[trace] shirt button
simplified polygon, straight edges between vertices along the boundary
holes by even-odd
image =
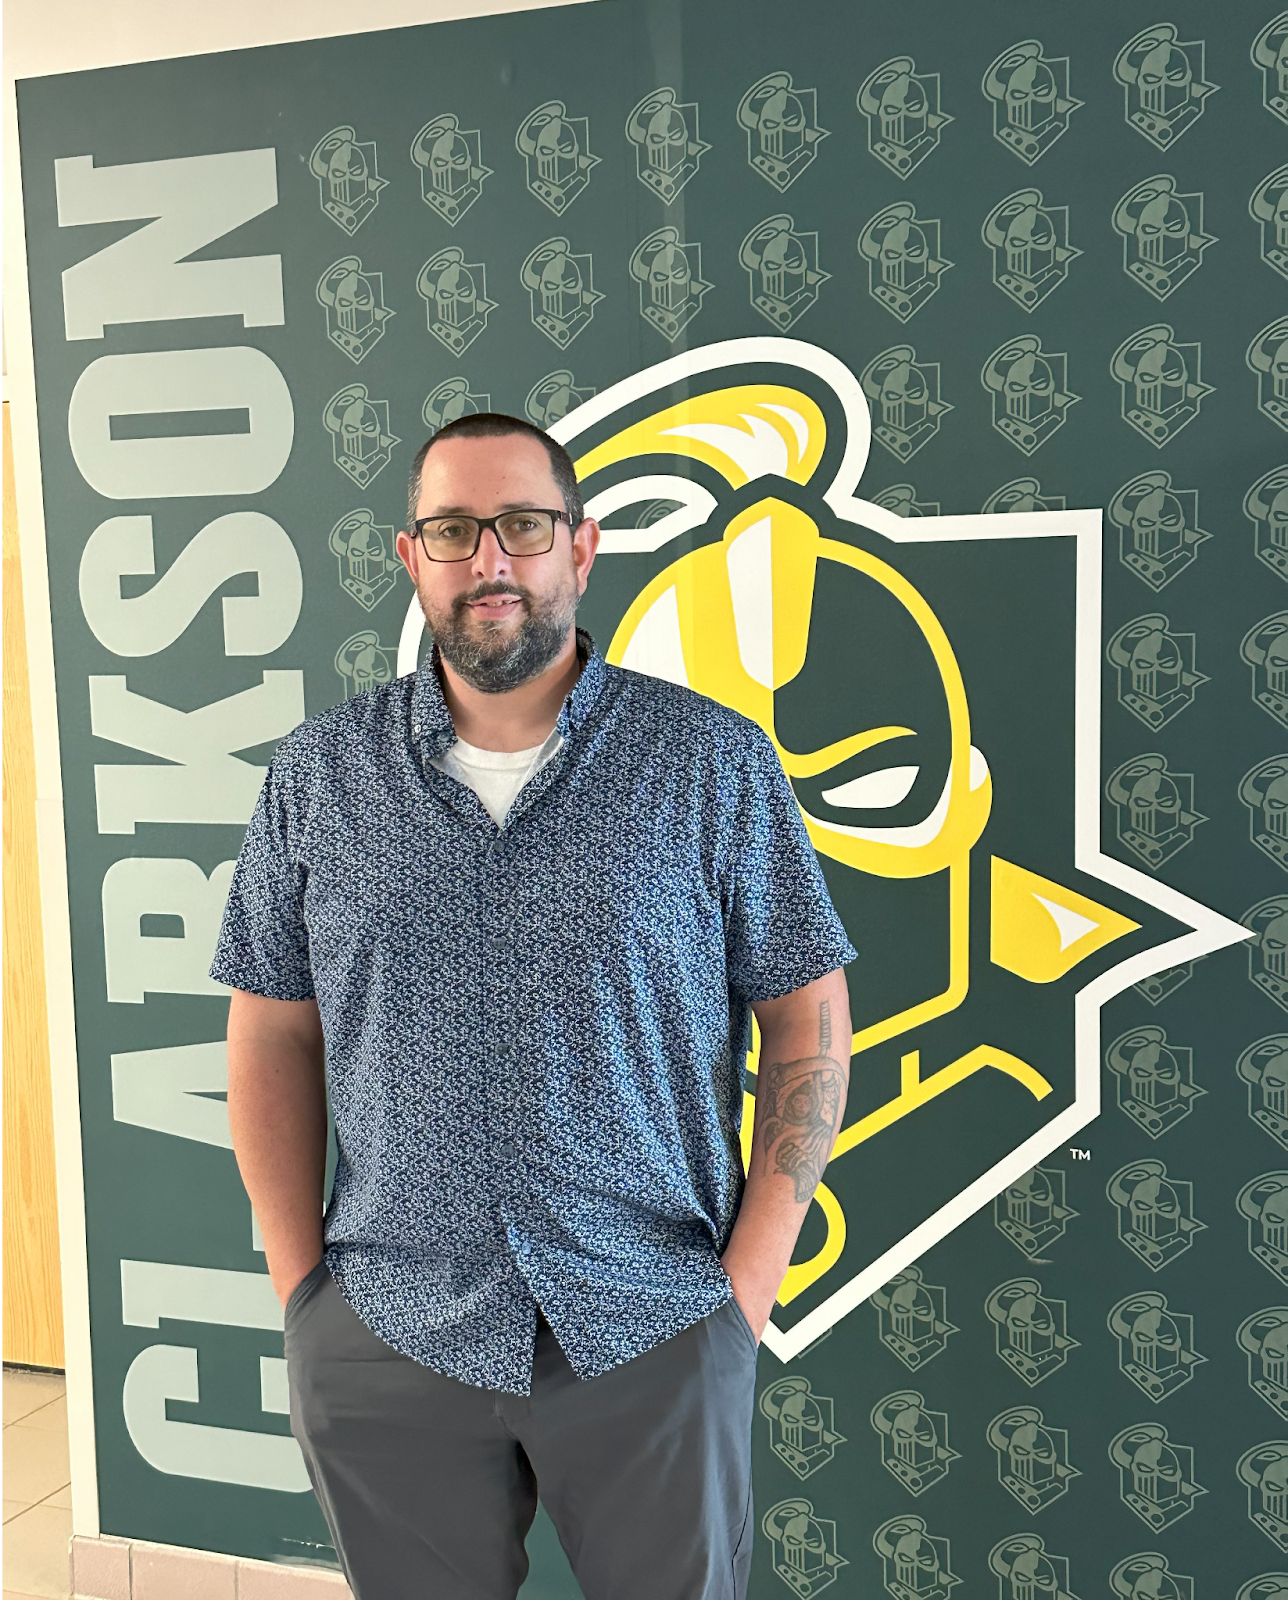
[[[419,734],[421,730],[421,726],[418,722],[413,725],[413,733]]]
[[[508,1164],[517,1158],[518,1152],[515,1142],[510,1139],[504,1139],[497,1144],[496,1151],[498,1158],[503,1162]]]

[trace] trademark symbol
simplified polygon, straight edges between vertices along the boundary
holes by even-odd
[[[1069,1153],[1072,1159],[1076,1160],[1089,1161],[1091,1158],[1091,1150],[1075,1147],[1069,1147]]]

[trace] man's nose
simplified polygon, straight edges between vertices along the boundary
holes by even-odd
[[[486,527],[481,530],[479,544],[472,561],[472,573],[481,579],[489,581],[499,577],[507,577],[511,575],[510,559],[499,542],[494,529]]]

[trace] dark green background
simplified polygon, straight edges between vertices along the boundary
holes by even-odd
[[[303,668],[310,713],[342,696],[334,650],[367,625],[394,651],[411,590],[405,577],[369,618],[340,589],[326,534],[340,515],[362,504],[396,527],[425,394],[459,371],[499,409],[519,411],[532,384],[559,366],[598,391],[672,350],[644,320],[626,262],[637,240],[666,220],[700,245],[710,291],[684,336],[690,345],[772,331],[751,307],[737,244],[759,219],[785,210],[818,239],[828,283],[791,334],[833,351],[857,374],[878,351],[905,341],[938,366],[948,412],[936,437],[905,464],[874,444],[861,495],[907,481],[945,513],[974,512],[1004,482],[1029,473],[1070,506],[1105,506],[1123,481],[1158,466],[1199,495],[1199,524],[1214,536],[1159,596],[1119,562],[1116,529],[1105,536],[1104,634],[1149,611],[1196,635],[1202,684],[1192,706],[1155,734],[1119,706],[1106,668],[1103,770],[1150,750],[1194,778],[1196,807],[1209,819],[1161,876],[1227,916],[1288,887],[1279,868],[1252,846],[1236,786],[1248,767],[1288,746],[1288,733],[1253,703],[1238,640],[1288,599],[1281,581],[1256,560],[1241,500],[1250,483],[1288,455],[1288,439],[1258,408],[1246,345],[1285,305],[1285,283],[1262,259],[1247,196],[1288,154],[1288,130],[1268,113],[1248,45],[1273,13],[1264,5],[975,3],[602,3],[73,75],[18,86],[67,832],[86,1177],[100,1497],[104,1532],[290,1561],[327,1537],[313,1500],[157,1475],[133,1451],[120,1416],[120,1384],[134,1354],[159,1338],[198,1344],[203,1398],[191,1419],[261,1429],[256,1356],[281,1350],[275,1335],[181,1324],[154,1332],[120,1326],[120,1258],[262,1270],[231,1155],[112,1121],[110,1054],[220,1037],[225,1001],[151,994],[143,1007],[104,1003],[100,892],[104,871],[122,853],[188,856],[208,871],[237,852],[239,828],[140,826],[133,838],[96,834],[91,766],[132,756],[90,738],[86,675],[126,671],[131,689],[188,709],[258,683],[263,668]],[[1030,1266],[982,1212],[920,1263],[960,1330],[915,1377],[878,1341],[876,1311],[862,1306],[794,1364],[834,1406],[845,1444],[802,1485],[769,1451],[766,1419],[757,1414],[757,1512],[796,1494],[837,1527],[837,1595],[876,1594],[882,1579],[871,1531],[906,1510],[947,1539],[964,1595],[995,1592],[986,1554],[1004,1536],[1031,1528],[1070,1563],[1073,1592],[1090,1600],[1124,1556],[1156,1549],[1205,1596],[1226,1595],[1287,1559],[1251,1523],[1233,1464],[1248,1447],[1288,1430],[1251,1390],[1234,1328],[1288,1291],[1251,1257],[1233,1196],[1256,1173],[1288,1166],[1288,1155],[1251,1122],[1233,1062],[1249,1041],[1288,1026],[1234,949],[1211,957],[1158,1009],[1130,990],[1105,1009],[1104,1041],[1146,1021],[1192,1049],[1204,1099],[1156,1145],[1112,1105],[1080,1138],[1090,1163],[1056,1152],[1077,1215],[1036,1273],[1081,1345],[1032,1393],[997,1359],[985,1296]],[[294,537],[305,573],[305,608],[293,635],[272,658],[226,660],[213,600],[169,650],[125,663],[103,651],[81,618],[75,576],[86,537],[107,515],[152,512],[158,571],[229,501],[104,502],[81,481],[66,445],[66,401],[83,366],[103,352],[246,342],[264,349],[287,375],[296,405],[296,442],[287,470],[255,503]],[[950,628],[998,793],[976,872],[993,850],[1127,911],[1155,942],[1171,925],[1071,872],[1070,556],[1063,546],[956,546],[900,556]],[[237,319],[110,327],[103,341],[64,342],[59,273],[134,226],[58,229],[52,161],[91,152],[98,166],[267,146],[277,150],[279,206],[211,246],[209,255],[282,253],[286,326],[243,331]],[[838,1180],[861,1252],[932,1190],[974,1174],[993,1111],[1014,1089],[987,1075],[872,1143]],[[1165,155],[1127,126],[1111,62],[1130,35],[1164,17],[1207,46],[1205,113]],[[929,1065],[987,1038],[1040,1064],[1068,1096],[1069,993],[1028,989],[979,961],[968,1008],[917,1040]],[[1203,197],[1210,247],[1199,270],[1161,306],[1125,275],[1110,212],[1129,186],[1160,171]],[[1196,420],[1159,451],[1123,422],[1109,357],[1131,332],[1160,321],[1201,345],[1208,395]],[[1005,46],[1031,36],[1069,63],[1077,110],[1065,135],[1030,169],[997,143],[979,79]],[[1031,184],[1069,211],[1070,276],[1029,316],[994,287],[979,225],[1001,197]],[[1028,460],[994,430],[979,368],[1004,339],[1030,329],[1068,359],[1068,386],[1081,397],[1062,429]],[[903,183],[870,155],[855,91],[874,66],[904,52],[939,78],[947,125],[939,147]],[[1128,1292],[1150,1286],[1195,1318],[1195,1345],[1208,1359],[1187,1386],[1155,1408],[1119,1371],[1105,1311]],[[1155,1278],[1119,1241],[1105,1180],[1143,1154],[1192,1182],[1206,1233]],[[941,224],[944,284],[905,326],[872,299],[856,239],[868,217],[901,197]],[[751,82],[779,68],[816,93],[827,140],[785,196],[752,171],[734,108]],[[1156,1535],[1123,1505],[1105,1446],[1126,1425],[1155,1417],[1193,1451],[1203,1495],[1186,1518]],[[1034,1404],[1068,1434],[1077,1477],[1064,1497],[1031,1519],[998,1482],[987,1421],[1014,1403]],[[680,199],[666,208],[637,181],[625,114],[661,83],[699,105],[707,154]],[[527,192],[513,132],[534,105],[556,96],[588,121],[596,166],[587,189],[558,220]],[[557,233],[591,256],[602,303],[566,354],[533,327],[518,268],[535,243]],[[871,1405],[905,1387],[948,1415],[958,1462],[916,1501],[882,1467]],[[487,265],[490,325],[458,361],[428,335],[414,280],[421,261],[448,242]],[[482,197],[454,231],[422,203],[410,137],[441,109],[482,132]],[[381,273],[394,320],[358,370],[329,343],[313,289],[323,267],[350,251]],[[346,121],[379,147],[380,204],[351,241],[322,213],[307,154],[323,132]],[[333,465],[321,407],[353,379],[387,401],[400,446],[373,488],[360,492]],[[603,559],[581,618],[603,647],[641,583],[689,546],[675,543],[654,556]],[[544,1522],[527,1594],[562,1598],[575,1592]],[[856,1073],[855,1106],[884,1101],[898,1063],[893,1044]],[[865,944],[862,899],[829,864],[829,880],[859,946]],[[786,1594],[760,1532],[752,1594]],[[812,657],[810,667],[843,683],[844,660]],[[1116,842],[1107,805],[1104,848],[1138,865]],[[909,885],[934,918],[934,886]],[[762,1383],[784,1370],[765,1352]]]

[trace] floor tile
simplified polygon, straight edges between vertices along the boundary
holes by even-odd
[[[71,1513],[67,1509],[37,1505],[21,1514],[6,1526],[4,1532],[3,1577],[6,1590],[40,1600],[65,1600],[69,1593],[68,1549],[71,1536]]]
[[[3,1429],[3,1455],[4,1487],[9,1496],[34,1505],[70,1482],[67,1434],[27,1426],[19,1422]]]
[[[5,1369],[3,1373],[3,1421],[5,1426],[26,1416],[36,1409],[47,1405],[65,1394],[65,1380],[61,1374],[32,1373]]]
[[[29,1508],[29,1502],[17,1501],[6,1499],[3,1502],[3,1520],[6,1524],[14,1517]]]
[[[39,1503],[71,1510],[72,1504],[70,1482],[52,1494]]]
[[[23,1427],[37,1428],[48,1431],[67,1432],[67,1406],[65,1394],[59,1396],[24,1416],[20,1421]]]

